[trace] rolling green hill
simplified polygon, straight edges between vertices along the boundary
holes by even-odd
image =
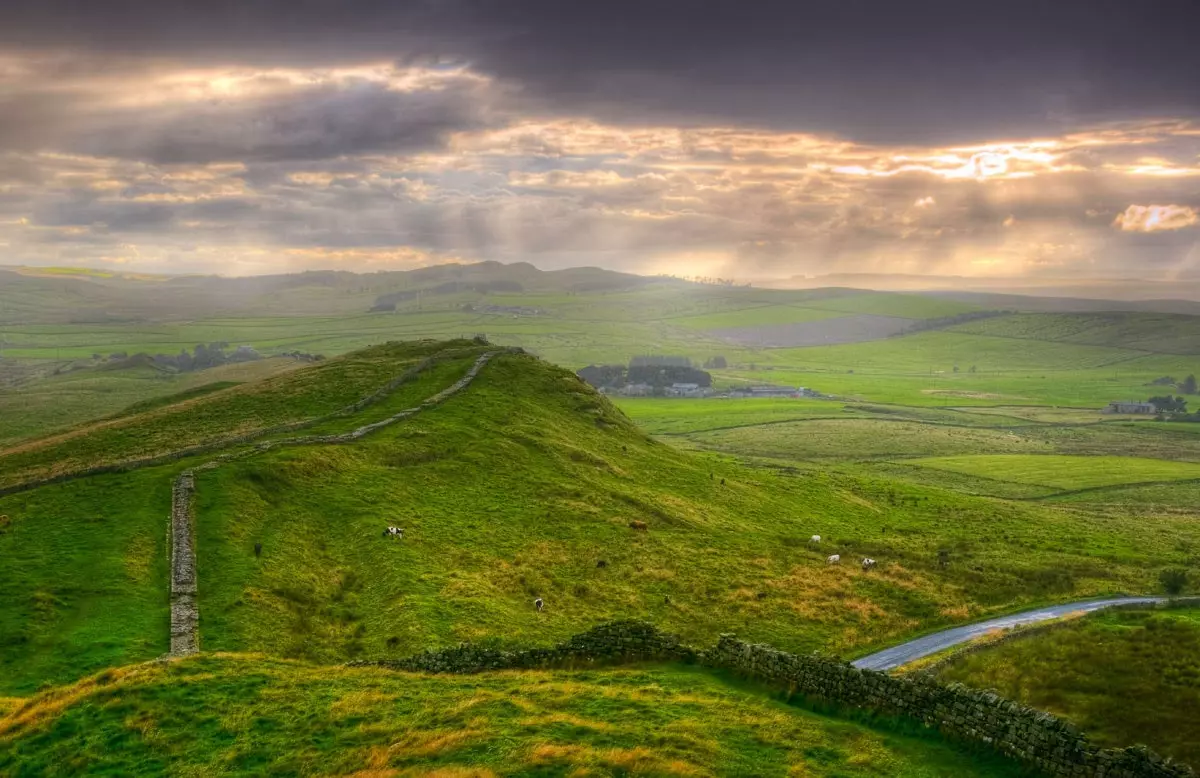
[[[1157,525],[1052,506],[994,501],[862,474],[819,472],[791,475],[676,449],[647,437],[610,403],[569,373],[525,354],[500,354],[461,395],[350,444],[236,450],[248,455],[197,473],[196,532],[200,578],[201,644],[209,650],[258,651],[325,662],[394,655],[470,639],[525,643],[560,639],[612,618],[644,617],[701,645],[727,629],[789,649],[857,652],[932,626],[1063,596],[1153,588],[1159,568],[1182,563],[1200,531],[1186,516],[1165,517]],[[208,454],[129,471],[79,479],[0,497],[0,513],[11,517],[0,538],[0,693],[26,693],[44,681],[68,681],[100,667],[150,658],[166,650],[164,521],[174,474],[213,458]],[[330,434],[386,418],[457,381],[483,346],[456,342],[390,345],[132,415],[29,449],[29,474],[65,459],[79,466],[181,448],[274,420],[326,414],[406,373],[418,356],[445,358],[361,411],[315,423],[302,434]],[[878,571],[824,565],[825,555],[880,559]],[[403,543],[379,537],[388,524],[406,528]],[[944,568],[937,555],[950,548],[957,563]],[[546,599],[545,614],[532,610],[534,597]],[[814,532],[825,539],[818,549],[806,544]]]

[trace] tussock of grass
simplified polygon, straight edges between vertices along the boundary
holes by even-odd
[[[960,754],[940,742],[834,720],[785,704],[697,669],[660,665],[592,671],[523,671],[464,676],[431,676],[364,669],[324,668],[254,656],[212,655],[182,661],[146,664],[104,674],[63,689],[40,693],[0,719],[0,772],[43,775],[92,774],[157,775],[166,771],[197,774],[388,775],[448,776],[554,774],[588,775],[909,776],[1016,776],[1017,769],[996,759]]]

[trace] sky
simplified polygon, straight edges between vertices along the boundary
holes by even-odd
[[[1195,279],[1200,273],[1200,8],[1195,0],[785,2],[700,0],[419,0],[206,0],[6,0],[0,7],[0,264],[83,266],[140,272],[245,275],[312,269],[393,270],[446,262],[526,261],[545,269],[592,265],[637,273],[757,279],[836,273],[902,273],[990,277]]]

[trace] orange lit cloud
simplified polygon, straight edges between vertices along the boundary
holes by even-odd
[[[1131,205],[1114,220],[1113,224],[1126,232],[1153,232],[1179,230],[1200,223],[1200,213],[1194,208],[1177,205]]]

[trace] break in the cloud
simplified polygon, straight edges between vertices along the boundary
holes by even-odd
[[[1176,275],[1190,271],[1200,239],[1200,92],[1191,74],[1200,57],[1183,34],[1195,6],[1163,0],[1135,14],[1116,2],[1036,4],[984,20],[956,5],[928,2],[902,19],[894,4],[797,13],[794,4],[667,14],[657,5],[517,3],[502,19],[487,2],[381,4],[358,0],[318,20],[313,6],[215,2],[203,18],[165,0],[152,6],[121,0],[99,10],[46,2],[0,10],[0,263],[115,265],[154,271],[257,273],[309,267],[367,269],[486,259],[749,278],[851,271],[992,275]],[[1054,23],[1071,20],[1080,35],[1059,39]],[[1111,55],[1121,35],[1128,53]]]

